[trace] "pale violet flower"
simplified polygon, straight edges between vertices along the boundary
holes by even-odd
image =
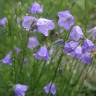
[[[84,41],[82,47],[83,52],[89,51],[90,49],[94,47],[94,44],[91,40],[87,39],[85,40]]]
[[[1,26],[5,27],[7,23],[8,22],[6,17],[2,17],[4,18],[0,19],[0,26]]]
[[[81,61],[85,64],[91,64],[92,62],[92,57],[90,52],[86,52],[82,54],[80,58]]]
[[[70,42],[66,42],[64,46],[64,52],[67,53],[71,53],[72,52],[78,47],[79,43],[80,42],[72,41],[68,41]]]
[[[2,63],[11,65],[12,63],[12,51],[11,51],[2,59]]]
[[[17,84],[14,86],[14,90],[15,96],[25,96],[26,91],[28,90],[28,86],[26,85],[21,84]]]
[[[70,29],[75,23],[74,15],[73,17],[69,10],[65,10],[65,11],[58,12],[58,18],[59,16],[58,24],[60,27],[64,27],[64,29],[68,31],[69,29],[70,31]]]
[[[57,95],[56,94],[56,88],[55,84],[50,82],[51,83],[47,83],[49,84],[45,85],[43,89],[46,94],[51,93],[52,95],[53,96]]]
[[[71,30],[69,37],[71,40],[78,41],[83,38],[83,34],[82,30],[80,26],[75,26],[72,28],[72,32]]]
[[[35,29],[31,29],[35,27],[36,19],[35,17],[29,16],[24,16],[22,23],[22,27],[26,29],[28,31],[33,30]]]
[[[45,47],[47,46],[42,46],[34,55],[36,59],[41,60],[41,59],[48,60],[49,58],[49,53],[47,48]]]
[[[30,11],[30,13],[34,14],[38,13],[42,13],[43,11],[43,6],[36,2],[34,2],[31,7],[29,11]]]
[[[39,43],[36,37],[29,37],[28,46],[27,44],[28,48],[30,48],[31,49],[36,47],[40,44]]]
[[[48,36],[49,33],[48,32],[49,30],[53,30],[55,26],[52,20],[46,19],[45,18],[41,18],[37,20],[37,24],[38,32],[41,32],[44,36]]]

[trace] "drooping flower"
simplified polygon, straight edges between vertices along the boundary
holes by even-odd
[[[49,58],[49,54],[47,49],[46,46],[44,46],[40,48],[34,55],[36,59],[41,60],[41,59],[48,60]]]
[[[7,23],[7,18],[6,17],[2,17],[4,18],[0,19],[0,26],[1,26],[5,27]]]
[[[49,30],[53,30],[55,26],[52,20],[50,20],[43,18],[41,18],[37,20],[37,24],[38,32],[41,32],[44,36],[48,36],[48,32]]]
[[[82,54],[80,58],[81,61],[85,64],[91,64],[92,60],[92,57],[90,52],[86,52]]]
[[[30,11],[30,13],[34,14],[39,13],[43,13],[43,6],[36,2],[34,2],[31,7],[29,11]]]
[[[40,44],[39,43],[36,37],[29,37],[28,45],[29,46],[27,47],[31,49],[36,47]]]
[[[65,30],[70,30],[70,28],[74,25],[75,21],[74,17],[72,16],[69,10],[64,11],[58,12],[58,18],[59,16],[58,24],[60,27],[64,27]]]
[[[54,96],[56,95],[56,88],[55,84],[50,82],[50,83],[47,84],[43,89],[46,94],[50,93]]]
[[[85,40],[84,41],[82,47],[83,52],[87,51],[94,47],[94,44],[91,40],[87,39]]]
[[[72,32],[71,30],[69,38],[72,40],[77,41],[83,38],[83,33],[81,28],[79,27],[81,26],[75,26],[72,28]]]
[[[74,52],[74,50],[79,44],[79,42],[73,41],[68,41],[70,42],[66,42],[64,46],[64,52],[67,53],[71,53],[73,50]]]
[[[14,86],[14,90],[15,96],[25,96],[26,91],[28,90],[28,86],[26,85],[21,84],[17,84]]]
[[[79,44],[79,46],[75,48],[73,52],[71,53],[73,57],[78,58],[76,59],[80,59],[80,58],[83,53],[82,52],[82,48]]]
[[[22,24],[22,27],[26,29],[27,31],[34,30],[34,27],[36,26],[35,23],[36,25],[36,20],[38,20],[34,17],[30,16],[24,16]],[[32,28],[33,28],[33,29],[32,30]]]
[[[11,64],[12,62],[12,52],[10,51],[2,60],[3,63],[6,64]]]

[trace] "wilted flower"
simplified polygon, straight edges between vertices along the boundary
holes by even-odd
[[[17,84],[14,86],[14,90],[15,96],[25,96],[26,91],[28,90],[28,86],[26,85],[21,84]]]
[[[22,27],[24,27],[27,31],[34,30],[35,26],[36,27],[35,23],[36,25],[36,18],[31,16],[24,16],[23,22],[22,23]]]
[[[53,95],[57,94],[56,93],[56,88],[55,84],[50,82],[50,83],[46,85],[43,89],[46,94],[51,93]]]
[[[78,42],[74,41],[69,41],[71,42],[66,42],[64,46],[64,51],[65,53],[69,53],[73,51],[74,51],[74,49],[80,44]]]
[[[82,46],[82,48],[83,52],[87,51],[94,47],[94,44],[91,40],[87,39],[85,40],[84,41],[84,42]]]
[[[29,46],[27,47],[31,49],[36,47],[40,44],[39,43],[36,37],[29,37],[28,45]]]
[[[71,14],[69,10],[64,11],[58,12],[59,19],[58,24],[60,27],[64,27],[65,30],[70,30],[70,28],[74,25],[75,21],[73,16]]]
[[[79,27],[81,26],[75,26],[72,28],[72,32],[71,30],[69,38],[72,40],[77,41],[83,38],[83,33],[81,28]]]
[[[42,7],[39,3],[35,2],[36,3],[33,3],[29,11],[30,11],[30,13],[34,14],[38,13],[42,13],[43,11],[43,5]]]
[[[4,18],[0,19],[0,26],[1,26],[5,27],[7,23],[7,18],[6,17],[2,17]]]
[[[49,58],[49,54],[47,49],[46,46],[41,47],[39,50],[38,50],[36,54],[34,54],[35,58],[39,60],[41,59],[48,60]]]
[[[7,64],[11,64],[12,62],[12,56],[11,58],[12,52],[9,52],[2,60],[3,63]]]
[[[44,18],[40,18],[39,20],[38,18],[37,24],[38,32],[41,32],[44,36],[48,36],[48,30],[53,30],[55,26],[52,20],[49,20]]]

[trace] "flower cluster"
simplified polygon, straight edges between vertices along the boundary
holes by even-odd
[[[70,41],[66,42],[64,46],[64,52],[68,54],[69,55],[70,55],[80,60],[84,63],[86,64],[90,64],[92,61],[92,57],[91,53],[92,47],[93,49],[95,45],[94,44],[91,40],[87,39],[84,39],[84,37],[82,30],[79,26],[75,26],[72,28],[72,32],[71,30],[69,37]],[[81,45],[80,39],[83,39],[85,40],[82,40],[82,44]]]

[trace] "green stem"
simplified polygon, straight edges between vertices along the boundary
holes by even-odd
[[[52,86],[52,82],[54,82],[55,81],[58,70],[59,67],[61,63],[63,56],[63,54],[61,54],[59,61],[58,60],[57,65],[54,73],[51,80],[51,84],[49,90],[50,90]],[[50,96],[50,93],[48,93],[47,96]]]

